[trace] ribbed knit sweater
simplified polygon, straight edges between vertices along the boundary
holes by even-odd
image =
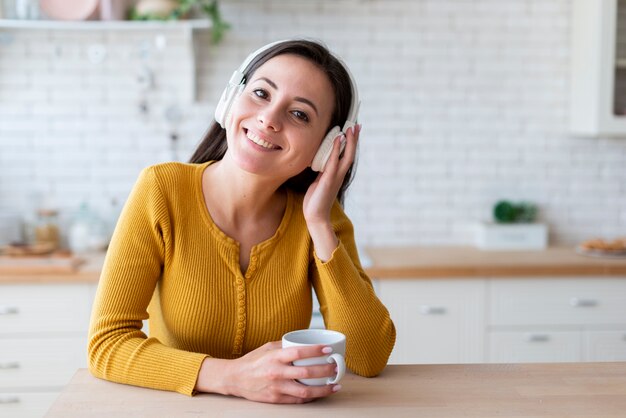
[[[285,332],[309,327],[312,310],[312,285],[317,295],[326,327],[347,335],[346,364],[354,373],[364,376],[376,376],[385,366],[395,341],[395,329],[386,309],[375,295],[370,281],[360,265],[351,223],[337,201],[331,211],[332,226],[339,239],[339,245],[328,261],[323,262],[316,256],[303,214],[301,193],[289,192],[285,212],[275,235],[252,248],[247,272],[242,273],[239,262],[239,244],[218,228],[207,209],[202,189],[202,174],[208,164],[166,163],[143,169],[120,216],[106,256],[92,312],[88,347],[89,369],[95,376],[117,382],[192,395],[202,361],[208,356],[226,359],[237,358],[270,341],[279,341]],[[149,318],[149,338],[142,330],[142,322]]]

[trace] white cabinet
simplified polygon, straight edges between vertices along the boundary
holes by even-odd
[[[622,48],[626,41],[626,4],[623,0],[573,0],[572,5],[572,29],[570,85],[570,129],[573,134],[587,136],[626,136],[626,48]]]
[[[386,279],[378,281],[377,286],[378,296],[388,309],[396,327],[397,335],[396,345],[390,359],[390,364],[425,363],[474,363],[484,361],[483,352],[483,343],[485,308],[485,280],[464,279],[454,280],[450,279],[428,280]]]
[[[594,277],[570,279],[533,278],[523,279],[490,279],[489,290],[490,308],[489,325],[577,325],[622,324],[626,323],[626,279],[606,279]]]
[[[623,338],[626,328],[626,280],[621,278],[586,277],[582,278],[547,278],[493,279],[489,281],[487,297],[490,301],[487,334],[488,360],[492,362],[558,362],[581,361],[626,361],[626,342]]]
[[[586,360],[591,361],[626,361],[626,325],[619,330],[609,331],[588,331],[584,332],[583,338]]]
[[[44,414],[77,369],[87,367],[86,352],[88,326],[92,302],[95,294],[96,284],[90,283],[75,284],[0,284],[0,416],[13,417],[39,417]]]
[[[488,356],[489,362],[498,363],[543,362],[577,362],[581,360],[581,338],[580,333],[568,331],[493,331],[489,332],[489,352]]]
[[[529,278],[441,279],[384,279],[376,281],[377,293],[390,312],[397,329],[397,341],[389,362],[393,364],[403,363],[544,362],[608,361],[626,361],[626,277],[610,278],[600,277],[552,278],[530,277]]]

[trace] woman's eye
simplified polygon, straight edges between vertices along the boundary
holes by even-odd
[[[308,122],[309,120],[309,119],[308,115],[304,112],[297,110],[296,110],[291,113],[294,115],[294,116],[303,121]]]
[[[258,97],[264,99],[268,97],[268,93],[264,90],[262,89],[255,89],[254,91],[253,89],[253,94]]]

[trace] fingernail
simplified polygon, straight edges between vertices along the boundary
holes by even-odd
[[[336,385],[332,388],[333,393],[334,392],[340,391],[339,390],[343,387],[340,384],[338,384]]]
[[[323,353],[328,354],[332,352],[333,351],[332,347],[324,347],[322,350]]]

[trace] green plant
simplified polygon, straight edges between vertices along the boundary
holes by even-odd
[[[211,32],[211,38],[213,43],[219,43],[223,37],[225,32],[230,28],[230,24],[222,19],[218,0],[177,0],[178,6],[172,12],[167,15],[147,14],[139,14],[135,8],[130,10],[129,19],[132,20],[178,20],[186,17],[196,9],[208,16],[212,23]]]
[[[537,209],[533,203],[523,202],[517,204],[504,200],[497,202],[494,206],[493,213],[494,219],[499,223],[528,223],[536,221]]]

